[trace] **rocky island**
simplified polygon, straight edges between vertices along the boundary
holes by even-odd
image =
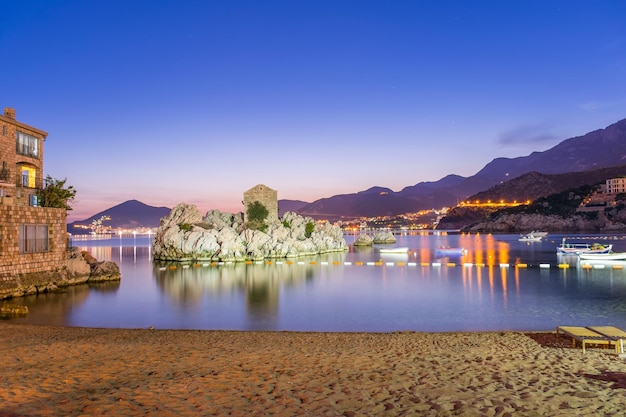
[[[154,259],[169,261],[230,261],[234,262],[255,261],[271,258],[295,258],[301,256],[348,250],[341,227],[331,225],[327,222],[319,223],[308,217],[303,217],[289,211],[280,218],[266,220],[264,230],[251,228],[249,222],[245,222],[243,213],[234,214],[211,210],[203,216],[196,206],[182,203],[172,209],[171,213],[161,220],[161,224],[156,233],[153,244]]]
[[[260,184],[243,193],[244,211],[236,214],[226,213],[216,210],[210,210],[203,216],[196,206],[182,203],[173,208],[168,216],[162,218],[153,243],[154,260],[186,262],[191,261],[212,261],[234,262],[257,261],[270,258],[294,258],[302,256],[348,250],[342,229],[327,222],[316,222],[313,218],[300,216],[292,212],[287,212],[279,219],[277,191]]]

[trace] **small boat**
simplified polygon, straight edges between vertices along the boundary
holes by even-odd
[[[466,248],[460,247],[440,247],[436,249],[436,254],[440,255],[441,256],[461,256],[465,255],[467,252]]]
[[[407,247],[395,247],[393,248],[383,248],[379,249],[380,254],[381,253],[398,254],[403,254],[408,252],[409,248]]]
[[[527,234],[522,234],[518,240],[521,241],[530,242],[541,241],[544,235],[546,234],[534,234],[537,232],[531,232]]]
[[[567,255],[568,254],[604,254],[612,252],[612,244],[604,245],[597,243],[590,244],[588,243],[566,243],[566,238],[563,238],[561,245],[557,247],[557,254]]]
[[[579,253],[578,255],[581,260],[619,260],[623,261],[626,260],[626,252],[613,252],[611,251],[607,253]]]

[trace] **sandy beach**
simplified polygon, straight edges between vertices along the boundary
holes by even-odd
[[[0,322],[0,354],[3,362],[0,383],[0,416],[145,416],[248,415],[370,416],[623,416],[626,411],[626,360],[605,349],[589,349],[585,355],[563,336],[559,340],[554,333],[347,333],[258,332],[96,329],[22,325]]]

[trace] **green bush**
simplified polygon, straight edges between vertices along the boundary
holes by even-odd
[[[67,179],[60,180],[55,179],[48,175],[44,181],[44,188],[38,191],[37,195],[40,207],[63,208],[67,210],[72,210],[71,204],[75,198],[76,190],[71,186],[65,186]]]
[[[311,222],[308,222],[305,226],[305,234],[306,238],[310,238],[314,230],[315,224]]]
[[[179,229],[183,231],[191,231],[192,227],[192,225],[187,223],[182,223],[178,225]]]
[[[247,227],[251,229],[259,230],[264,232],[267,228],[265,221],[269,213],[268,209],[261,203],[257,201],[255,201],[249,205],[246,212],[247,223]]]

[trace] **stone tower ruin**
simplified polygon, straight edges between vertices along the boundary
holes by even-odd
[[[264,205],[268,211],[266,222],[270,222],[278,219],[278,206],[277,191],[270,188],[262,184],[260,184],[244,192],[244,198],[243,202],[244,206],[244,221],[247,221],[246,216],[249,206],[256,201]]]

